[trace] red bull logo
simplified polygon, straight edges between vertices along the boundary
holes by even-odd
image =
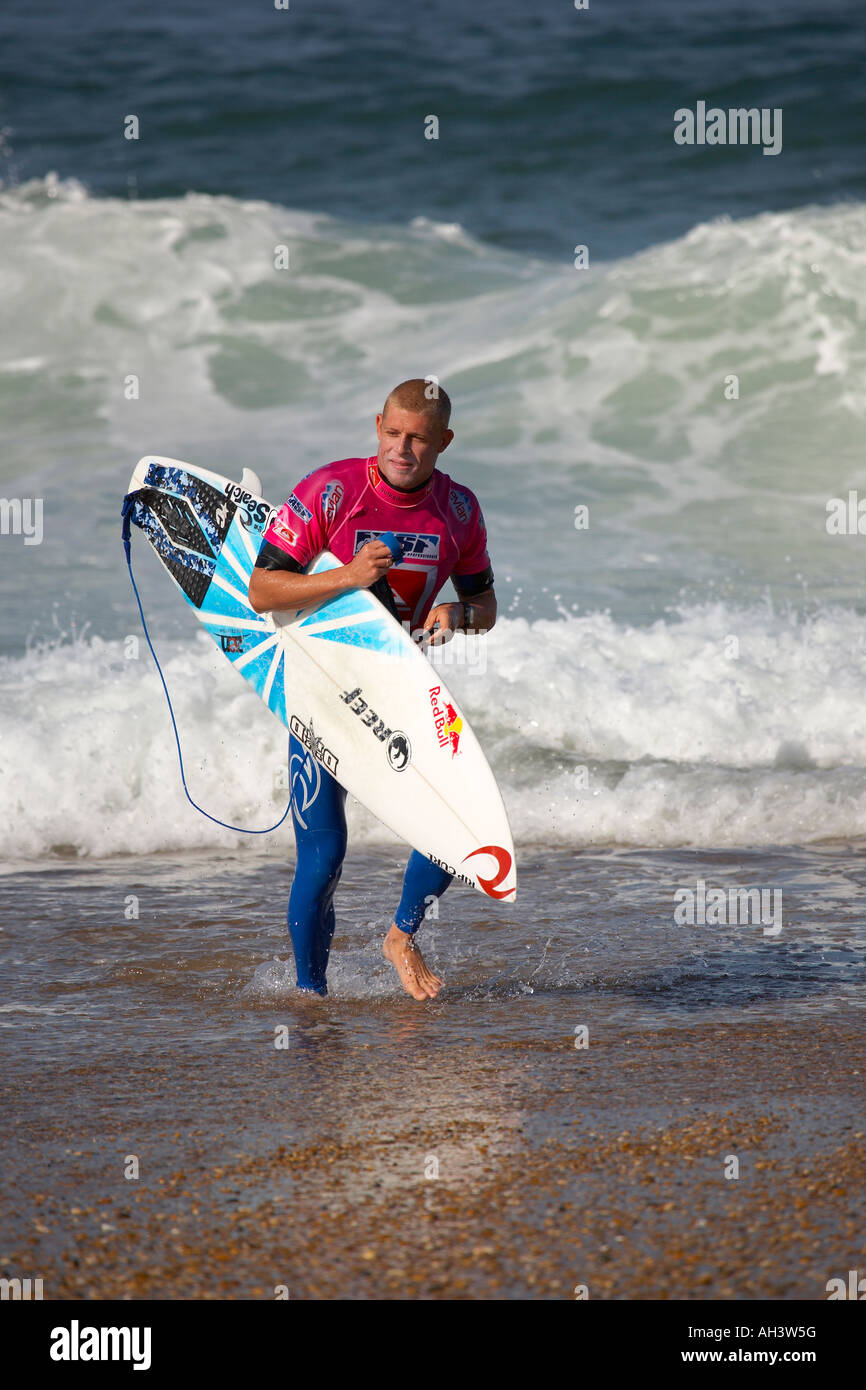
[[[458,752],[460,736],[463,726],[463,722],[451,704],[446,703],[445,708],[448,722],[445,726],[444,732],[450,743],[453,757]]]
[[[439,746],[445,748],[450,747],[452,758],[458,753],[460,738],[463,728],[463,721],[454,706],[449,701],[440,702],[441,686],[437,685],[429,689],[429,693]]]

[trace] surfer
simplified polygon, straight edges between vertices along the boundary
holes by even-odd
[[[435,645],[450,640],[456,631],[488,631],[496,620],[496,600],[483,516],[475,494],[436,469],[438,457],[452,441],[449,395],[439,386],[417,378],[404,381],[390,392],[376,421],[378,449],[376,456],[338,460],[311,472],[299,482],[268,528],[249,584],[249,602],[258,613],[299,608],[355,588],[372,587],[419,639]],[[335,925],[333,900],[347,846],[344,790],[293,733],[288,747],[297,861],[287,912],[300,989],[325,996],[327,963]],[[404,989],[416,1000],[436,997],[442,982],[427,965],[414,939],[430,903],[444,893],[453,876],[413,849],[405,872],[400,903],[383,945],[384,954],[396,970]],[[314,575],[301,572],[325,548],[343,563],[337,568]],[[444,716],[452,716],[445,732],[455,753],[459,744],[460,720],[449,705]],[[404,551],[398,563],[379,537],[390,530],[397,534]],[[460,601],[435,604],[436,595],[450,577]]]

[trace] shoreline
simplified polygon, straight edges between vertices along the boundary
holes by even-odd
[[[2,1241],[3,1274],[44,1277],[46,1299],[272,1299],[281,1284],[292,1298],[574,1299],[577,1286],[602,1299],[826,1299],[826,1282],[862,1265],[866,1167],[862,1129],[861,1021],[851,1009],[839,1018],[670,1027],[649,1036],[629,1027],[577,1051],[565,1025],[562,1038],[442,1049],[415,1058],[407,1072],[402,1053],[415,1028],[409,1004],[388,1010],[395,1028],[382,1047],[336,1045],[329,1019],[294,1024],[302,1065],[331,1066],[326,1111],[308,1116],[311,1132],[295,1144],[281,1136],[277,1095],[264,1084],[277,1063],[268,1058],[240,1093],[211,1095],[204,1125],[141,1131],[142,1180],[125,1182],[118,1165],[133,1140],[118,1133],[117,1097],[104,1098],[104,1067],[78,1067],[75,1113],[25,1119],[28,1085],[20,1085],[3,1148],[4,1211],[18,1210]],[[136,1085],[159,1092],[170,1078],[179,1095],[203,1079],[202,1055],[141,1062]],[[723,1176],[733,1154],[741,1162],[738,1180]]]

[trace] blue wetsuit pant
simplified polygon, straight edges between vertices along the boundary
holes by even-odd
[[[347,840],[345,809],[346,793],[322,765],[318,763],[294,735],[289,736],[289,774],[292,802],[292,813],[297,849],[297,861],[288,908],[288,926],[294,949],[298,987],[326,995],[326,972],[335,923],[333,897],[341,875]],[[401,900],[394,920],[400,929],[411,935],[418,929],[431,897],[440,897],[453,877],[416,851],[412,852],[406,869]]]

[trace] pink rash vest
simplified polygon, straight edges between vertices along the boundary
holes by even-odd
[[[468,598],[492,587],[493,577],[483,516],[475,494],[436,469],[423,486],[411,492],[396,490],[380,475],[375,455],[368,458],[351,458],[329,463],[305,476],[276,514],[266,532],[257,564],[261,568],[303,570],[322,550],[329,549],[342,564],[348,563],[364,544],[392,530],[404,546],[403,558],[388,570],[385,576],[394,596],[400,620],[415,628],[422,624],[443,584],[452,577],[459,596]]]

